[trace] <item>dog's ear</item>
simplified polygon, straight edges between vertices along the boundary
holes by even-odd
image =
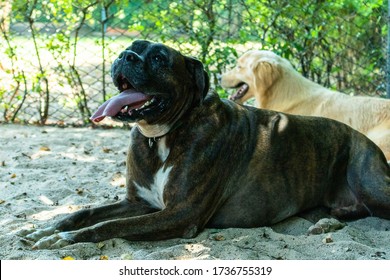
[[[255,60],[254,68],[254,72],[256,76],[256,85],[261,92],[264,93],[270,87],[281,77],[282,73],[282,71],[280,65],[275,61],[271,59],[265,58],[261,58],[256,61]]]
[[[201,104],[202,104],[203,100],[207,94],[210,86],[209,77],[207,73],[204,69],[203,64],[198,60],[194,58],[189,57],[185,57],[186,64],[187,70],[191,73],[199,94],[199,99]]]
[[[147,40],[136,40],[132,43],[133,44],[126,49],[127,50],[131,50],[137,53],[138,54],[142,53],[148,46],[152,44],[153,43]]]

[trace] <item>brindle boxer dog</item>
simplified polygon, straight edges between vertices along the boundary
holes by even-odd
[[[205,227],[223,228],[232,227],[256,227],[274,224],[301,211],[319,206],[329,207],[334,215],[343,218],[356,218],[371,215],[390,218],[390,169],[381,150],[362,134],[341,123],[323,118],[296,116],[239,105],[229,100],[221,100],[216,94],[210,93],[208,76],[200,62],[164,45],[145,41],[135,41],[131,46],[121,53],[112,66],[112,78],[121,94],[105,102],[91,118],[96,122],[108,116],[120,121],[137,123],[130,133],[130,144],[127,160],[127,196],[122,202],[93,209],[85,209],[70,215],[53,226],[32,233],[27,237],[37,241],[34,248],[54,248],[77,242],[96,242],[116,237],[132,240],[152,240],[183,237],[188,238],[194,237]]]

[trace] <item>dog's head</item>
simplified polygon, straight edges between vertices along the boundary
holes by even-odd
[[[258,96],[260,98],[265,95],[268,89],[273,86],[276,81],[281,78],[283,71],[283,67],[292,67],[288,61],[270,51],[260,50],[251,50],[242,55],[238,60],[235,68],[223,74],[221,78],[221,85],[225,88],[238,88],[237,92],[229,98],[239,103],[242,103],[252,97]]]
[[[141,132],[145,132],[145,136],[154,137],[167,133],[174,123],[186,112],[192,108],[201,104],[209,88],[209,78],[200,61],[183,55],[179,52],[165,45],[144,40],[138,40],[122,52],[112,65],[111,74],[114,83],[120,94],[103,103],[91,119],[97,122],[108,116],[120,121],[131,122],[137,122],[141,128]]]

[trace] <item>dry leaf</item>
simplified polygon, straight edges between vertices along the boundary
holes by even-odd
[[[97,245],[98,248],[101,249],[106,245],[102,242],[99,242]]]
[[[49,147],[45,146],[42,146],[42,148],[41,146],[39,150],[42,151],[51,151]]]
[[[103,256],[100,256],[99,260],[108,260],[109,258],[109,257],[105,255],[101,255]]]
[[[14,173],[12,175],[11,173],[11,178],[16,178],[17,175]]]
[[[104,153],[108,153],[112,151],[112,149],[111,148],[103,147],[102,149]]]
[[[76,260],[74,258],[70,256],[65,256],[67,257],[63,257],[62,260]]]
[[[77,188],[76,191],[77,194],[79,195],[83,194],[84,191],[85,190],[81,188]]]
[[[225,239],[225,237],[221,235],[216,235],[215,237],[214,235],[214,240],[219,241],[224,241]]]
[[[126,177],[120,172],[115,172],[117,173],[113,174],[112,179],[112,185],[117,186],[122,188],[126,186]]]
[[[6,203],[5,202],[5,200],[0,200],[0,204]]]
[[[322,241],[322,242],[326,244],[334,242],[333,241],[333,239],[331,235],[329,235],[325,237]]]

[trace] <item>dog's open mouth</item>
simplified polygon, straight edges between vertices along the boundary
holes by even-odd
[[[237,92],[230,96],[229,99],[235,101],[240,99],[244,97],[244,95],[248,92],[249,88],[248,84],[242,82],[235,87],[238,88]]]
[[[133,118],[133,119],[140,115],[141,115],[159,105],[160,102],[158,97],[146,94],[142,92],[136,90],[126,78],[121,74],[117,79],[117,86],[120,92],[120,95],[115,96],[103,103],[91,117],[90,119],[95,122],[99,122],[103,120],[107,116],[111,117],[115,117],[116,119],[126,121]]]

